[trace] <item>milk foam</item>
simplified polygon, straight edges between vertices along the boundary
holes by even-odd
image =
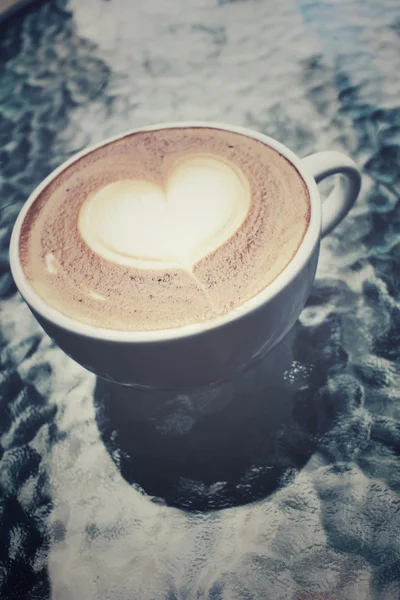
[[[234,234],[247,217],[251,200],[250,186],[242,171],[230,162],[206,153],[183,157],[170,167],[162,187],[150,181],[130,179],[115,181],[89,195],[81,208],[79,218],[79,231],[86,244],[101,257],[122,265],[144,269],[164,269],[174,267],[182,267],[191,270],[196,262],[218,249]]]
[[[47,267],[48,272],[54,275],[58,274],[58,266],[57,261],[53,254],[50,252],[46,254],[45,259],[46,269]]]
[[[20,256],[24,272],[37,293],[50,305],[65,315],[96,327],[132,331],[161,330],[204,322],[234,310],[271,283],[288,264],[301,243],[309,222],[310,203],[306,185],[294,167],[281,155],[261,142],[236,133],[211,128],[193,127],[134,133],[102,146],[80,158],[55,177],[41,192],[27,212],[21,229]]]

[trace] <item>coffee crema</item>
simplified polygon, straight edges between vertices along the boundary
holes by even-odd
[[[31,285],[48,304],[67,316],[95,327],[131,331],[161,330],[209,320],[234,310],[269,285],[293,258],[306,232],[310,217],[310,200],[306,185],[293,165],[276,151],[259,141],[243,135],[215,128],[179,127],[133,133],[104,145],[81,157],[55,177],[37,197],[25,216],[20,237],[21,264]]]

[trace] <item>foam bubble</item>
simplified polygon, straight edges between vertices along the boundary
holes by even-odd
[[[104,302],[106,299],[104,296],[96,292],[92,291],[90,291],[89,294],[90,297],[96,300]]]
[[[46,266],[47,270],[50,274],[56,275],[58,272],[58,263],[56,258],[53,253],[50,252],[46,254],[45,259]]]
[[[249,184],[240,169],[224,160],[207,155],[195,155],[182,158],[174,163],[167,174],[164,189],[150,181],[128,179],[116,181],[89,195],[81,208],[79,218],[79,228],[81,235],[88,246],[102,257],[117,263],[144,269],[155,269],[182,266],[190,270],[197,261],[213,252],[229,240],[245,220],[249,210],[251,197]]]

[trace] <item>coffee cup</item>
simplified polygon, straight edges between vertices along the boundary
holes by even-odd
[[[298,318],[308,298],[315,276],[321,239],[336,227],[353,205],[359,193],[361,182],[360,171],[351,159],[337,151],[319,152],[301,159],[279,142],[265,135],[245,128],[205,122],[171,123],[142,128],[121,135],[96,145],[74,156],[49,175],[33,192],[20,212],[13,230],[10,246],[10,261],[12,273],[19,291],[43,329],[63,351],[85,368],[106,380],[135,387],[154,389],[182,389],[200,387],[224,380],[274,347],[292,327]],[[190,128],[235,134],[258,142],[275,151],[296,169],[304,184],[309,198],[309,215],[305,232],[294,255],[276,277],[260,291],[231,310],[206,320],[163,329],[131,331],[94,326],[67,315],[50,304],[44,296],[39,294],[27,276],[21,261],[21,233],[28,211],[43,192],[72,165],[91,153],[134,133],[173,130],[184,130]],[[341,175],[331,193],[322,204],[317,183],[332,175]]]

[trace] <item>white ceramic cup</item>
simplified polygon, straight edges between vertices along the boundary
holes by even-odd
[[[170,128],[204,127],[235,132],[257,140],[276,150],[293,164],[307,185],[311,201],[311,217],[305,236],[293,259],[275,280],[254,297],[227,314],[209,321],[166,330],[138,332],[119,331],[94,327],[65,316],[49,305],[36,293],[25,276],[19,259],[19,241],[21,226],[29,208],[43,189],[67,167],[95,149],[113,140],[107,140],[77,154],[58,168],[43,181],[30,196],[18,217],[13,230],[10,247],[11,270],[18,289],[44,330],[70,357],[99,376],[111,381],[143,388],[168,389],[184,389],[210,384],[227,378],[270,349],[285,336],[300,315],[312,287],[318,260],[320,239],[327,234],[342,220],[354,203],[360,190],[361,176],[357,167],[351,159],[336,151],[320,152],[301,159],[282,144],[262,134],[244,128],[209,122],[185,122],[156,125],[135,130],[146,131]],[[322,206],[316,183],[333,174],[341,174],[340,179]],[[116,140],[131,132],[112,138]]]

